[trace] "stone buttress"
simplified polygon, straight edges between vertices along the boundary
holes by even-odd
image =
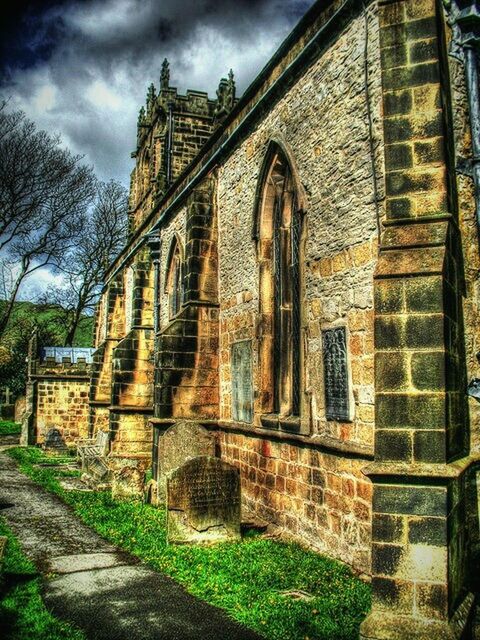
[[[463,268],[458,222],[455,175],[450,149],[452,136],[443,13],[434,0],[380,2],[380,39],[382,67],[386,179],[386,212],[375,279],[375,461],[364,471],[374,483],[372,547],[373,610],[361,627],[361,638],[391,639],[398,638],[459,638],[467,625],[473,598],[467,587],[466,477],[472,460],[469,455],[468,421],[462,304]]]

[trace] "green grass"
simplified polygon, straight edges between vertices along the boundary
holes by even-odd
[[[0,436],[7,435],[19,435],[21,432],[21,424],[10,421],[0,421]]]
[[[0,593],[0,637],[4,640],[86,640],[85,635],[80,631],[69,624],[61,621],[53,616],[44,606],[41,596],[41,587],[40,578],[36,572],[33,564],[22,552],[16,539],[4,522],[0,517],[0,535],[9,537],[2,567],[5,585]]]
[[[357,638],[360,623],[370,608],[370,587],[355,577],[345,565],[305,549],[296,544],[276,541],[253,536],[236,543],[224,543],[208,547],[167,545],[164,510],[135,502],[121,502],[113,500],[108,492],[85,493],[64,491],[57,480],[66,472],[59,469],[33,467],[32,463],[45,461],[43,454],[37,449],[15,448],[7,452],[18,461],[21,469],[35,480],[70,504],[81,519],[107,539],[140,558],[154,568],[172,577],[200,598],[227,611],[230,616],[257,631],[270,640],[350,640]],[[296,600],[281,594],[288,590],[303,590],[315,596],[310,600]]]

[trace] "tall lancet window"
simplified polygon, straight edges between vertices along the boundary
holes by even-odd
[[[181,247],[178,239],[174,239],[169,252],[168,267],[166,282],[166,291],[168,295],[169,317],[171,319],[179,313],[183,300],[183,260]]]
[[[284,153],[275,144],[268,154],[259,191],[259,209],[256,222],[256,236],[259,250],[262,330],[261,352],[262,382],[270,388],[263,393],[262,410],[285,416],[299,416],[301,408],[301,362],[302,358],[300,334],[301,330],[301,291],[302,287],[301,260],[302,217],[290,165]]]

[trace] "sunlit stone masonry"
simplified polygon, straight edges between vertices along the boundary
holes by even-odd
[[[215,100],[196,90],[181,95],[171,86],[168,61],[163,63],[159,87],[151,85],[138,119],[130,202],[130,232],[126,248],[110,267],[98,309],[89,401],[90,437],[103,430],[109,433],[109,465],[117,473],[130,466],[161,476],[162,435],[177,422],[198,423],[215,437],[215,457],[239,470],[243,511],[273,523],[295,538],[372,576],[373,608],[360,629],[363,639],[467,638],[472,625],[479,568],[478,472],[480,456],[480,379],[479,254],[480,185],[479,10],[474,0],[324,0],[315,3],[241,97],[236,97],[233,73],[221,80]]]

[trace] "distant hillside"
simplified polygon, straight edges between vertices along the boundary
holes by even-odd
[[[67,323],[66,318],[66,312],[60,308],[28,302],[17,302],[15,306],[6,331],[0,341],[0,386],[8,386],[14,394],[18,395],[25,392],[26,375],[26,359],[28,351],[28,343],[34,329],[37,328],[40,344],[44,346],[63,346],[65,340]],[[75,337],[73,346],[84,347],[92,347],[93,317],[83,316]],[[1,306],[6,303],[0,299],[0,314]]]
[[[44,328],[47,334],[51,334],[53,341],[50,346],[63,346],[66,333],[64,318],[65,311],[59,308],[52,307],[48,305],[37,304],[25,301],[26,302],[16,302],[14,308],[7,332],[10,333],[15,327],[19,325],[27,327],[31,324],[33,329],[35,323],[39,326]],[[76,333],[73,346],[84,347],[92,347],[92,340],[94,317],[84,315]],[[2,305],[5,301],[0,301],[0,310]]]

